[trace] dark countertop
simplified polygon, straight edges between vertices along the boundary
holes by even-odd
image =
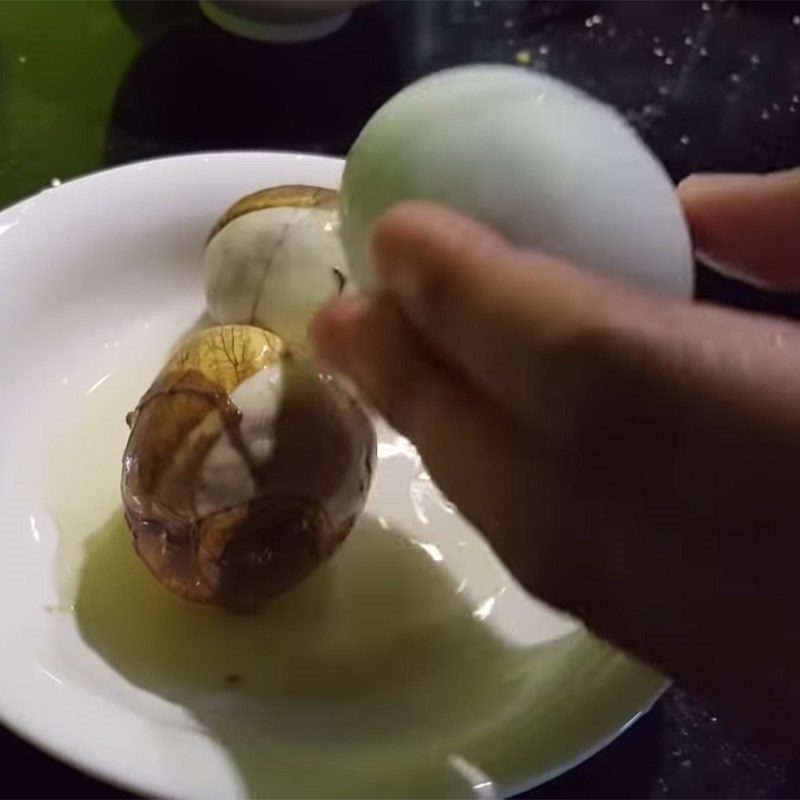
[[[382,2],[360,9],[342,30],[313,44],[259,45],[222,32],[204,20],[192,2],[45,2],[0,4],[0,125],[0,207],[51,184],[100,167],[161,155],[215,149],[281,149],[343,154],[371,113],[403,84],[440,67],[472,61],[517,62],[569,79],[622,110],[677,179],[697,170],[764,170],[800,164],[800,3],[568,2]],[[759,754],[700,701],[675,688],[613,744],[576,769],[523,797],[798,797],[800,786],[785,767]],[[119,791],[62,765],[0,728],[0,757],[4,766],[0,794],[7,797],[82,797],[123,796]],[[699,269],[696,292],[702,297],[742,307],[796,316],[800,310],[797,295],[770,296]]]

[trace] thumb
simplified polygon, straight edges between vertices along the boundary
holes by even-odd
[[[763,175],[694,175],[684,180],[677,188],[691,231],[698,258],[719,271],[755,284],[782,290],[800,290],[800,168]]]

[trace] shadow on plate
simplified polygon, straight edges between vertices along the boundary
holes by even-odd
[[[484,775],[470,767],[476,757],[486,774],[516,774],[508,759],[530,776],[576,746],[576,733],[548,726],[547,720],[574,690],[564,673],[581,682],[595,668],[607,666],[609,649],[580,634],[532,648],[512,647],[476,618],[448,574],[408,537],[365,517],[333,560],[294,590],[270,603],[256,616],[233,616],[213,608],[190,605],[162,590],[135,557],[121,510],[90,538],[74,611],[83,639],[129,682],[184,708],[230,756],[250,796],[420,796],[467,796]],[[531,749],[521,757],[517,744],[529,728]],[[583,720],[587,736],[594,736],[592,719]],[[577,648],[584,669],[574,670]]]

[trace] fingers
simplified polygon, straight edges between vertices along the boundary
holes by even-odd
[[[698,257],[720,271],[756,284],[783,289],[800,290],[800,168],[766,175],[698,175],[689,177],[680,184],[678,191],[691,231]]]
[[[343,298],[329,307],[314,320],[312,332],[317,351],[324,360],[353,378],[367,398],[395,428],[415,440],[430,427],[430,414],[441,415],[442,406],[449,405],[470,410],[477,407],[450,396],[457,394],[450,371],[443,365],[435,363],[415,332],[409,328],[396,305],[386,297],[370,298],[360,294]]]
[[[492,403],[429,352],[417,332],[409,325],[396,303],[385,296],[374,298],[352,296],[338,299],[318,314],[310,331],[320,357],[355,380],[366,397],[393,426],[414,441],[434,481],[477,528],[481,529],[524,584],[556,604],[566,605],[568,590],[559,584],[565,572],[546,568],[562,560],[550,551],[567,547],[568,538],[551,535],[565,523],[566,491],[529,434],[511,423]],[[549,518],[559,508],[557,521]]]
[[[452,364],[516,418],[551,432],[559,426],[554,418],[566,410],[561,381],[569,372],[569,346],[601,319],[606,291],[598,280],[556,259],[516,250],[484,225],[447,209],[432,204],[410,203],[396,206],[377,223],[373,239],[372,260],[379,285],[394,296],[415,328],[435,352]]]

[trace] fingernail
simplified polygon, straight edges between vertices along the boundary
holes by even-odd
[[[423,276],[422,271],[407,263],[383,259],[381,262],[376,262],[376,275],[379,288],[406,303],[413,304],[419,300],[423,289]]]
[[[370,250],[370,261],[377,288],[402,300],[413,301],[418,295],[420,288],[420,271],[410,264],[391,247],[385,245],[380,247],[374,240]]]
[[[366,313],[371,301],[369,297],[359,292],[355,292],[341,295],[330,302],[321,312],[330,324],[337,325],[353,325]]]
[[[769,289],[769,285],[754,276],[746,270],[735,265],[723,262],[719,260],[711,255],[700,250],[695,250],[694,256],[698,262],[718,273],[724,276],[760,289]]]
[[[359,293],[340,296],[321,309],[312,321],[310,328],[310,336],[317,362],[320,366],[325,365],[324,371],[350,371],[355,358],[353,343],[356,338],[354,331],[369,309],[371,299]]]
[[[760,177],[758,173],[736,172],[731,173],[725,172],[700,172],[689,175],[685,180],[692,180],[696,179],[705,180],[717,180],[723,182],[737,180],[744,178]]]
[[[696,188],[715,188],[726,189],[762,177],[754,173],[695,173],[681,180],[679,184],[679,189]]]

